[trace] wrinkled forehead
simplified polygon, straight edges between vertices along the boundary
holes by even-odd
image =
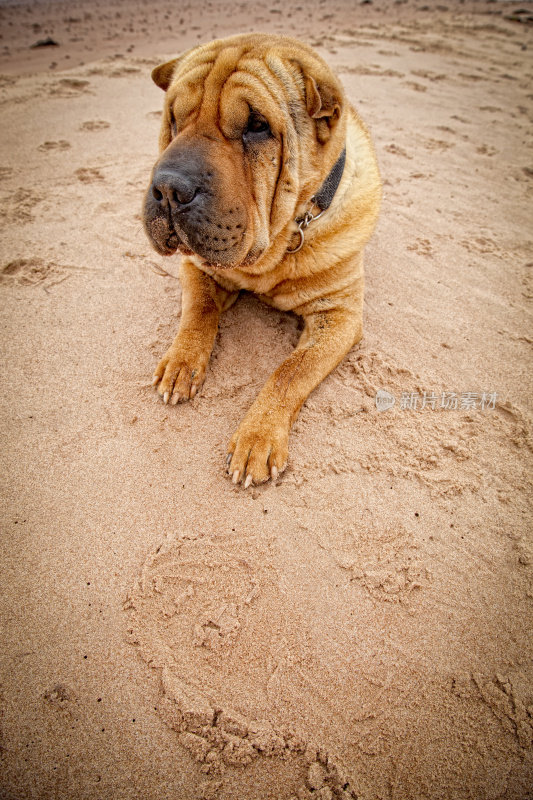
[[[212,51],[193,52],[178,66],[167,94],[167,101],[180,128],[193,121],[199,124],[216,120],[221,129],[230,137],[238,132],[233,128],[243,128],[251,109],[265,116],[273,128],[282,128],[289,117],[294,120],[305,113],[304,96],[304,81],[300,66],[282,53],[255,48],[251,49],[235,46]]]

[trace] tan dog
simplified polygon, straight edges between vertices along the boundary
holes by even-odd
[[[305,326],[297,347],[270,377],[232,438],[228,455],[228,471],[234,482],[258,483],[277,476],[287,464],[289,431],[309,393],[328,375],[362,336],[363,276],[362,250],[374,230],[382,189],[371,138],[334,75],[312,48],[292,38],[262,34],[244,34],[202,45],[154,69],[151,77],[166,93],[160,140],[160,157],[154,168],[144,207],[145,228],[157,252],[166,255],[181,252],[182,315],[178,335],[156,369],[153,381],[166,404],[193,398],[203,382],[221,313],[232,305],[241,289],[252,291],[273,307],[303,316]]]

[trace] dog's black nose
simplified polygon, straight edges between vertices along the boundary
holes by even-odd
[[[199,187],[194,179],[184,171],[180,171],[175,169],[170,170],[168,169],[158,169],[153,177],[152,186],[152,194],[155,200],[163,206],[187,206],[192,202],[198,193]]]

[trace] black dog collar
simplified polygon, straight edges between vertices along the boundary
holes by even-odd
[[[294,253],[299,251],[304,243],[304,232],[311,222],[319,218],[330,206],[337,189],[340,183],[344,170],[346,158],[346,148],[344,148],[333,168],[317,193],[311,199],[311,204],[321,209],[318,214],[314,215],[309,210],[301,217],[295,219],[298,229],[300,240],[296,248],[292,250],[287,249],[286,253]]]
[[[330,205],[341,180],[345,166],[346,156],[346,148],[344,148],[339,158],[318,192],[314,196],[312,200],[317,207],[322,211],[326,210]]]

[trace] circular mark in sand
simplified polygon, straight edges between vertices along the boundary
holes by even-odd
[[[258,536],[205,536],[179,538],[159,548],[145,563],[139,584],[135,587],[126,606],[130,614],[130,636],[146,663],[161,670],[162,696],[157,707],[165,723],[177,732],[180,744],[190,752],[206,776],[203,796],[220,798],[277,796],[282,800],[316,798],[323,800],[347,800],[355,796],[329,753],[318,748],[311,735],[298,725],[299,690],[292,679],[299,669],[293,669],[294,649],[302,653],[303,642],[297,641],[299,634],[269,559],[268,544]]]

